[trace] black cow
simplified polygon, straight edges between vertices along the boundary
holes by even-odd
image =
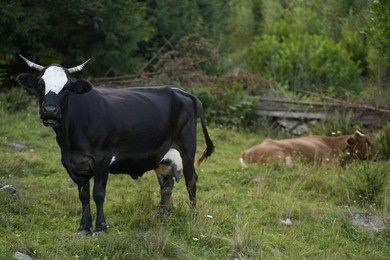
[[[83,213],[78,233],[88,234],[92,226],[92,219],[90,209],[90,179],[94,177],[93,196],[97,212],[94,235],[106,231],[107,227],[103,209],[108,173],[123,173],[128,174],[135,179],[141,177],[146,171],[157,169],[161,160],[171,147],[179,150],[183,163],[183,171],[191,205],[195,207],[196,203],[196,183],[198,178],[194,166],[196,147],[197,114],[199,114],[201,124],[207,147],[198,161],[199,164],[213,153],[214,149],[213,143],[209,136],[205,123],[202,104],[197,98],[179,89],[168,87],[157,87],[112,89],[94,88],[89,82],[82,80],[73,81],[69,76],[73,72],[81,71],[88,61],[74,68],[66,69],[59,65],[53,65],[45,67],[32,62],[20,55],[29,66],[42,72],[42,75],[37,78],[30,74],[20,74],[17,78],[18,83],[39,96],[40,112],[40,117],[44,125],[52,127],[56,134],[56,139],[61,149],[62,163],[73,181],[77,184]],[[160,180],[161,196],[160,207],[166,207],[171,195],[174,183],[171,175]]]

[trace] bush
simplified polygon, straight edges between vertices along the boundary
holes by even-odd
[[[26,110],[31,103],[32,102],[32,98],[26,94],[26,92],[21,88],[12,88],[3,93],[0,94],[0,108],[10,113],[13,113]]]
[[[210,92],[207,88],[195,87],[193,88],[191,88],[190,91],[193,95],[197,96],[202,103],[203,105],[204,110],[207,111],[210,106],[211,110],[216,101],[216,99]]]
[[[249,95],[241,84],[225,85],[227,84],[217,84],[206,88],[192,88],[191,92],[200,98],[205,108],[205,113],[208,120],[217,124],[231,129],[238,130],[244,127],[246,128],[254,126],[258,118],[256,112],[258,105],[258,98]]]
[[[346,89],[356,92],[360,75],[360,70],[358,65],[351,58],[349,53],[339,45],[326,38],[316,35],[298,35],[279,37],[272,35],[264,35],[255,39],[247,54],[247,65],[251,71],[264,77],[272,79],[280,83],[287,84],[293,92],[311,91],[315,92],[322,91],[328,94],[345,94]]]

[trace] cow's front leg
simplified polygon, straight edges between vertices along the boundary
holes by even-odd
[[[108,178],[108,171],[100,171],[95,174],[94,179],[93,199],[94,199],[96,206],[97,213],[95,229],[93,233],[94,236],[103,233],[107,232],[107,226],[104,214],[103,206],[105,198],[106,192],[106,186]]]
[[[89,179],[87,180],[82,181],[84,182],[77,183],[78,187],[79,194],[79,198],[82,204],[82,216],[80,226],[78,230],[77,231],[78,234],[83,234],[85,235],[90,233],[91,231],[92,224],[92,220],[90,208],[90,190]]]
[[[161,214],[165,214],[169,211],[172,206],[172,204],[170,200],[172,193],[172,192],[174,185],[174,181],[172,177],[170,175],[169,177],[157,176],[160,186],[161,199],[158,212]]]

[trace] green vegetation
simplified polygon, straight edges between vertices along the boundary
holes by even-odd
[[[255,113],[258,106],[258,98],[248,95],[246,91],[244,91],[243,86],[239,84],[233,84],[228,88],[226,85],[220,84],[207,88],[192,88],[190,91],[200,99],[204,105],[206,113],[206,117],[211,123],[211,121],[218,125],[237,130],[244,129],[253,128],[258,117]]]
[[[27,70],[17,55],[21,53],[38,63],[46,65],[57,63],[67,66],[74,66],[91,57],[91,62],[86,71],[91,77],[134,75],[155,75],[154,79],[141,82],[145,84],[158,83],[179,85],[183,87],[207,87],[210,83],[198,80],[200,75],[220,77],[250,73],[284,88],[298,97],[303,94],[312,93],[341,97],[387,107],[388,103],[389,84],[390,67],[389,62],[389,0],[369,1],[365,0],[349,1],[327,0],[249,0],[210,1],[200,0],[158,0],[136,1],[132,0],[36,1],[17,1],[5,2],[0,11],[0,34],[6,36],[0,44],[3,54],[0,58],[0,89],[13,87],[16,75]],[[180,74],[189,66],[194,67],[192,79],[189,74]],[[372,92],[385,94],[372,97]],[[258,86],[264,92],[268,92],[263,86]],[[172,72],[160,77],[167,70]],[[230,87],[228,81],[223,88]],[[201,40],[190,35],[198,35]]]
[[[190,210],[187,191],[182,180],[174,187],[173,198],[174,208],[169,216],[159,216],[156,211],[159,200],[159,188],[154,173],[148,172],[136,182],[126,175],[110,175],[105,206],[109,233],[98,237],[80,236],[75,232],[78,227],[81,210],[76,187],[60,164],[60,153],[52,130],[42,126],[37,114],[37,105],[33,102],[22,111],[9,114],[2,106],[0,110],[0,183],[10,185],[16,189],[16,195],[9,194],[6,190],[0,190],[0,250],[3,259],[12,259],[15,252],[25,253],[37,259],[226,259],[235,257],[241,259],[341,259],[345,258],[360,259],[386,259],[390,253],[390,231],[386,230],[376,233],[352,225],[348,218],[358,212],[390,218],[390,203],[388,195],[390,191],[389,165],[386,161],[370,162],[355,162],[345,170],[335,166],[321,167],[300,164],[292,167],[285,167],[280,165],[240,167],[238,161],[239,155],[242,150],[255,144],[264,138],[264,134],[233,131],[211,125],[209,129],[216,146],[216,152],[198,171],[198,206],[196,210]],[[199,136],[199,154],[204,147],[203,138]],[[17,150],[13,143],[24,144],[23,148]],[[281,222],[288,218],[292,221],[291,226]]]
[[[352,87],[350,86],[358,84],[360,72],[357,64],[351,58],[347,51],[339,45],[328,39],[315,35],[296,35],[279,38],[273,35],[265,35],[255,39],[248,54],[248,63],[251,70],[267,78],[271,78],[279,82],[284,83],[289,86],[290,90],[297,92],[309,91],[310,92],[318,91],[333,95],[339,95],[344,94],[347,89],[357,91],[356,86]]]

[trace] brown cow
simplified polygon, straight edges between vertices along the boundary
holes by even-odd
[[[338,159],[342,167],[351,162],[356,158],[363,160],[374,158],[378,152],[377,148],[370,142],[366,136],[357,130],[353,135],[344,135],[335,137],[321,136],[315,136],[278,140],[265,139],[262,143],[251,148],[241,153],[240,160],[241,165],[245,167],[247,163],[252,163],[263,164],[271,162],[280,162],[289,165],[294,161],[298,159],[311,163],[316,163],[321,164],[328,161],[333,161]]]

